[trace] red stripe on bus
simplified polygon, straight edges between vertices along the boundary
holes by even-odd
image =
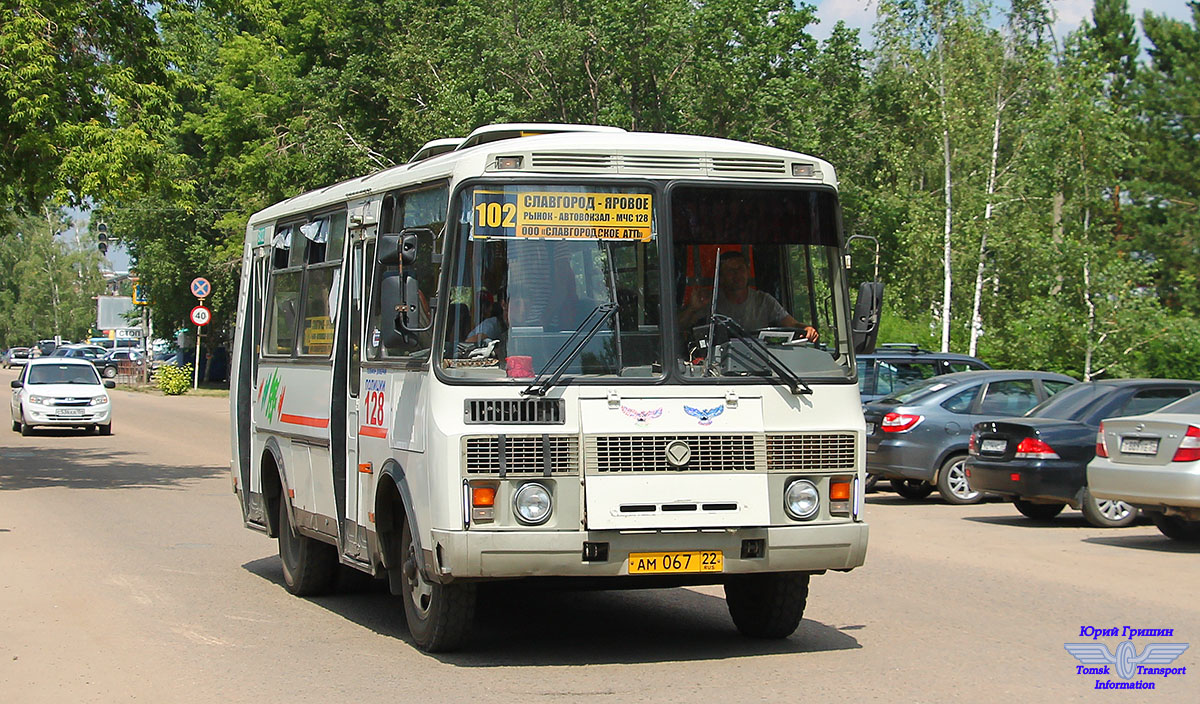
[[[361,426],[359,432],[360,435],[379,438],[387,438],[387,428],[368,426]]]
[[[327,428],[331,419],[325,418],[317,418],[298,415],[286,414],[281,414],[280,417],[281,422],[297,425],[319,428]]]

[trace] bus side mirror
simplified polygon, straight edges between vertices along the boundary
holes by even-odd
[[[430,228],[408,228],[397,234],[393,233],[379,235],[377,249],[377,259],[380,264],[387,265],[400,265],[404,267],[410,267],[416,264],[419,247],[422,239],[426,239],[431,249],[436,236]]]
[[[856,354],[868,354],[875,351],[878,334],[884,284],[876,281],[862,283],[859,288],[858,296],[855,303],[851,327],[854,346]]]
[[[381,336],[384,346],[393,347],[404,344],[407,334],[425,332],[431,329],[433,322],[423,325],[419,324],[423,313],[417,278],[402,274],[383,277],[381,284],[381,317],[383,321]]]

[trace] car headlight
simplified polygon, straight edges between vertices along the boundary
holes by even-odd
[[[48,405],[51,399],[49,397],[31,394],[28,398],[29,403],[37,405]]]
[[[108,402],[109,398],[105,395],[100,395],[92,398],[91,401],[91,405],[101,405]]]
[[[816,486],[808,480],[799,479],[792,482],[785,491],[784,502],[785,511],[793,518],[799,520],[807,520],[816,515],[820,502],[819,492]]]
[[[513,498],[513,509],[519,520],[523,523],[529,525],[539,525],[548,520],[552,510],[552,500],[550,491],[543,485],[536,483],[526,483],[517,490]]]

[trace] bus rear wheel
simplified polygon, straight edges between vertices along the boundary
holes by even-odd
[[[747,637],[777,639],[789,637],[800,625],[806,605],[810,575],[806,573],[771,573],[760,574],[735,575],[728,578],[724,586],[729,612],[739,632]]]
[[[416,551],[408,522],[404,520],[401,543],[402,572],[401,596],[410,633],[417,646],[427,652],[448,652],[460,648],[466,641],[473,625],[476,605],[476,585],[468,583],[439,584],[427,580],[418,566]]]
[[[321,595],[332,590],[337,575],[338,559],[336,547],[300,534],[291,524],[286,500],[279,500],[279,552],[283,568],[285,588],[295,596]]]

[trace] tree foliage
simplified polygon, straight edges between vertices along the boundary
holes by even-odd
[[[9,212],[40,213],[46,204],[91,202],[126,244],[151,295],[157,329],[180,327],[193,303],[186,282],[201,275],[213,281],[214,332],[230,331],[246,220],[253,212],[297,193],[402,162],[430,138],[462,136],[481,124],[511,121],[573,122],[744,139],[815,154],[839,169],[847,234],[873,235],[883,244],[887,298],[884,337],[976,352],[995,364],[1066,371],[1077,376],[1198,373],[1200,182],[1200,123],[1200,6],[1192,1],[1190,23],[1147,14],[1141,18],[1149,58],[1139,59],[1139,32],[1125,0],[1097,0],[1092,18],[1067,38],[1054,38],[1049,0],[1015,0],[999,7],[983,0],[881,0],[870,52],[855,31],[838,24],[823,43],[812,39],[813,6],[782,0],[247,0],[5,0],[9,21],[0,28],[0,85],[6,97],[0,194]]]

